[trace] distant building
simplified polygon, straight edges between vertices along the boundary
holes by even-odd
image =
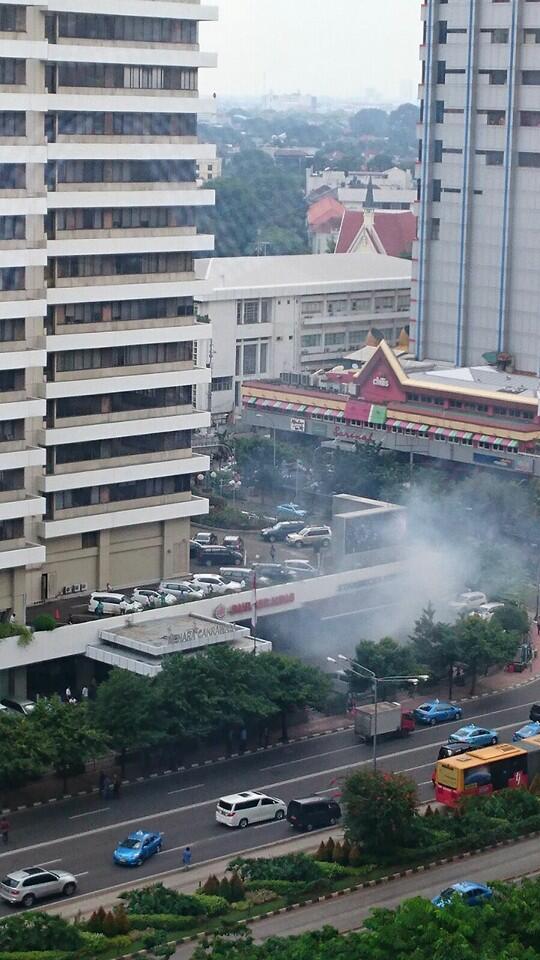
[[[214,422],[227,417],[241,403],[241,385],[244,380],[278,376],[283,372],[299,373],[331,366],[345,353],[361,346],[373,326],[392,343],[409,320],[411,264],[407,260],[365,252],[348,254],[201,259],[197,263],[197,276],[206,282],[198,301],[198,311],[212,320],[212,348],[204,360],[202,342],[197,363],[211,365],[211,410]],[[209,409],[203,385],[196,391],[199,409]]]
[[[222,173],[222,159],[215,157],[210,160],[198,160],[196,168],[197,179],[206,182],[221,177]]]
[[[383,211],[366,209],[362,211],[345,210],[340,225],[335,250],[336,254],[352,253],[368,251],[399,257],[411,257],[412,245],[416,235],[416,216],[410,211]]]
[[[374,194],[374,209],[385,210],[413,210],[417,200],[416,190],[410,189],[396,189],[389,187],[379,187],[373,182]],[[365,208],[367,197],[369,205],[370,198],[368,185],[360,187],[349,186],[337,189],[337,200],[350,210],[361,210]]]
[[[313,254],[333,253],[337,242],[345,210],[343,206],[330,194],[319,199],[308,208],[307,221],[307,228]]]
[[[342,171],[326,169],[321,171],[315,171],[311,168],[306,169],[306,193],[308,197],[322,186],[326,186],[335,189],[357,184],[367,186],[370,178],[374,186],[403,190],[412,190],[414,186],[413,177],[409,170],[403,170],[397,166],[381,172],[365,170],[351,171]]]

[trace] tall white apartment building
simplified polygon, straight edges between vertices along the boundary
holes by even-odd
[[[209,338],[209,327],[195,320],[192,300],[198,288],[192,254],[213,249],[213,237],[198,235],[194,218],[198,205],[214,203],[213,192],[196,188],[196,163],[214,158],[214,147],[197,142],[197,114],[213,110],[198,94],[199,68],[214,66],[214,56],[199,51],[198,21],[217,19],[216,7],[177,0],[48,0],[0,3],[0,608],[24,616],[24,605],[72,590],[141,582],[188,569],[189,518],[208,511],[207,501],[191,496],[190,478],[208,467],[206,458],[192,455],[191,431],[209,424],[209,414],[194,412],[193,389],[209,380],[209,370],[197,366],[197,341]]]
[[[418,240],[413,256],[413,308],[418,356],[450,361],[460,366],[480,362],[484,353],[509,353],[516,369],[537,373],[540,361],[540,234],[537,223],[540,213],[540,0],[426,0],[422,7],[423,26],[420,139]]]

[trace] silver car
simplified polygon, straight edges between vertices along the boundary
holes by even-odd
[[[0,883],[0,896],[9,903],[13,905],[20,905],[27,908],[32,907],[37,900],[60,894],[67,896],[73,895],[77,888],[77,880],[72,874],[61,870],[47,870],[42,867],[31,867],[16,871],[5,876]]]

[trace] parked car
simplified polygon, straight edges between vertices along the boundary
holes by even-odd
[[[162,581],[159,586],[159,590],[165,592],[174,596],[177,601],[186,602],[203,599],[204,595],[202,591],[195,588],[189,583],[185,581]]]
[[[227,593],[239,592],[243,589],[239,583],[225,580],[221,575],[200,573],[193,576],[191,582],[195,589],[203,591],[206,596],[215,595],[223,595]]]
[[[318,571],[309,561],[301,559],[293,559],[285,559],[282,564],[284,568],[294,573],[298,579],[316,576],[318,575]]]
[[[244,542],[241,536],[237,535],[227,535],[223,537],[222,544],[227,547],[237,550],[243,554],[245,550]]]
[[[20,905],[27,908],[32,907],[37,900],[60,894],[67,896],[73,895],[77,888],[77,880],[72,874],[62,870],[48,870],[42,867],[30,867],[8,873],[0,883],[0,896],[9,903],[13,905]]]
[[[229,567],[225,566],[219,568],[219,575],[229,582],[235,582],[240,584],[244,588],[252,587],[253,575],[253,569],[246,567]]]
[[[443,908],[449,904],[454,897],[459,897],[467,906],[478,906],[490,900],[493,896],[493,890],[488,886],[482,883],[467,881],[461,881],[453,884],[444,890],[430,901],[437,907]]]
[[[281,563],[267,562],[257,562],[252,565],[253,570],[257,577],[258,586],[260,584],[260,578],[264,578],[272,583],[283,583],[294,579],[294,575]]]
[[[101,611],[106,615],[133,613],[139,612],[143,610],[142,604],[127,597],[120,593],[93,592],[90,596],[88,604],[88,612],[95,613],[99,603],[101,606]]]
[[[189,553],[190,559],[197,559],[199,555],[201,544],[194,540],[190,539],[189,544]]]
[[[141,866],[143,862],[155,854],[161,851],[163,843],[163,834],[159,832],[151,832],[139,830],[130,834],[118,844],[113,853],[113,860],[116,864],[136,867]]]
[[[131,600],[140,603],[144,609],[153,608],[170,605],[176,603],[176,599],[174,595],[163,591],[139,588],[137,588],[132,592]]]
[[[291,502],[276,506],[275,511],[278,519],[305,520],[307,517],[307,511],[303,509],[297,504]]]
[[[262,539],[268,542],[282,542],[286,540],[288,534],[298,532],[304,528],[304,521],[300,520],[293,520],[291,521],[281,521],[276,523],[272,526],[268,527],[262,529],[260,534]]]
[[[255,791],[246,791],[244,792],[223,797],[218,802],[216,810],[216,822],[231,827],[246,828],[249,824],[270,820],[284,820],[287,808],[284,801]]]
[[[214,545],[218,543],[218,539],[216,534],[212,532],[208,531],[198,531],[192,539],[196,543],[202,546]]]
[[[244,554],[238,551],[221,545],[213,545],[209,546],[201,546],[198,559],[201,564],[209,567],[214,566],[227,565],[242,566],[244,563]]]
[[[484,593],[477,591],[465,591],[459,595],[457,599],[449,603],[449,606],[455,614],[467,613],[476,611],[483,605],[487,604],[487,597]]]
[[[516,742],[532,737],[540,735],[540,721],[531,721],[515,731],[512,737],[512,741]]]
[[[448,702],[442,701],[436,699],[434,700],[425,702],[413,710],[414,717],[418,722],[430,725],[448,721],[460,720],[462,716],[462,708]]]
[[[287,821],[296,829],[310,831],[314,829],[331,826],[337,823],[341,817],[342,813],[340,805],[334,800],[315,795],[290,801],[287,808]]]
[[[490,620],[497,609],[504,608],[505,604],[501,602],[489,602],[480,604],[476,611],[472,611],[478,614],[481,618],[486,620]]]
[[[480,727],[474,724],[470,724],[461,728],[455,733],[448,738],[449,742],[454,742],[459,741],[464,743],[468,743],[475,748],[498,744],[498,735],[497,731]]]
[[[311,546],[318,547],[327,547],[331,544],[332,538],[332,532],[330,526],[307,526],[297,533],[292,533],[287,536],[287,541],[291,546],[300,547],[307,547]]]
[[[529,714],[529,719],[532,721],[540,721],[540,703],[536,703],[531,706]]]
[[[26,716],[30,715],[35,708],[36,705],[34,701],[26,698],[18,699],[20,698],[4,698],[0,701],[0,705],[3,710],[8,710],[18,714]]]

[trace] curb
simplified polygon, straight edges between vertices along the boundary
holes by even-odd
[[[540,831],[535,831],[515,838],[499,841],[493,844],[432,861],[426,864],[422,864],[412,867],[368,881],[362,881],[347,888],[297,903],[266,912],[249,919],[240,919],[236,922],[237,926],[256,923],[263,920],[327,901],[348,895],[362,889],[368,889],[381,885],[385,885],[399,879],[431,870],[439,866],[460,861],[466,858],[522,842],[540,837]],[[168,946],[175,947],[192,942],[197,942],[212,934],[207,931],[203,931],[177,940],[168,942]],[[147,950],[143,950],[123,955],[116,960],[132,960],[132,958],[146,956]],[[517,879],[511,876],[508,882]]]
[[[122,780],[122,787],[130,786],[192,770],[201,768],[239,758],[243,756],[250,756],[276,750],[282,747],[311,740],[341,732],[354,729],[354,724],[348,724],[328,730],[320,731],[309,734],[291,738],[285,742],[278,742],[265,747],[257,747],[247,750],[242,754],[236,753],[211,759],[203,760],[153,773],[144,776],[140,776]],[[0,808],[0,814],[11,814],[52,804],[78,797],[90,796],[99,792],[98,786],[94,786],[84,790],[78,791],[74,794],[68,793],[59,796],[11,807]]]

